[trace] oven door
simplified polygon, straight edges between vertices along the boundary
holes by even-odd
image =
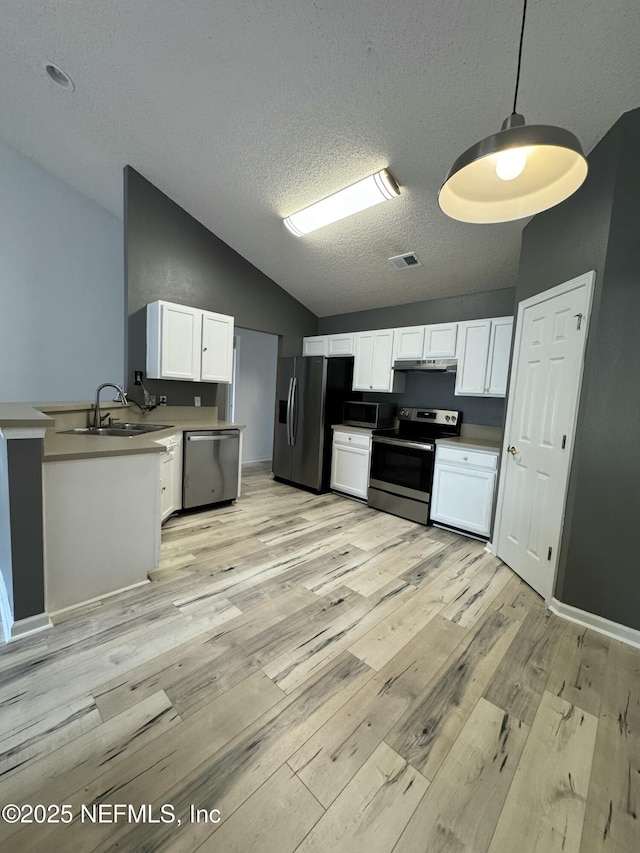
[[[427,503],[429,502],[434,468],[435,444],[391,438],[380,436],[372,436],[372,455],[370,473],[370,486],[398,495]]]

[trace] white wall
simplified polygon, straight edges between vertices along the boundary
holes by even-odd
[[[263,461],[271,460],[273,448],[275,396],[278,350],[278,339],[276,335],[236,328],[235,333],[239,348],[238,368],[235,383],[235,422],[247,425],[243,437],[243,462]]]
[[[104,381],[124,382],[124,320],[123,223],[92,201],[18,153],[0,140],[0,401],[78,401],[91,399],[97,385]]]

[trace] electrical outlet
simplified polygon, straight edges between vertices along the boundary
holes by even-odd
[[[143,371],[137,370],[135,371],[134,372],[134,384],[136,385],[140,385],[142,384],[143,376]]]
[[[162,405],[166,405],[167,403],[167,396],[165,395],[160,395],[159,398],[159,404]]]
[[[194,399],[194,404],[196,407],[200,407],[201,405],[201,397],[199,396],[195,396]]]

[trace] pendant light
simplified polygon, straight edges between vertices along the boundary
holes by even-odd
[[[470,147],[454,162],[438,195],[439,204],[444,213],[456,220],[473,223],[492,223],[510,221],[530,216],[555,206],[575,192],[585,180],[588,167],[580,143],[574,134],[560,127],[541,125],[526,125],[523,116],[517,112],[517,103],[527,2],[524,0],[515,90],[512,114],[505,119],[501,130]]]

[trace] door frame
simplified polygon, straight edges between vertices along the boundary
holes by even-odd
[[[552,562],[553,580],[550,596],[544,601],[549,604],[554,597],[558,568],[558,561],[564,528],[568,490],[573,460],[578,415],[590,325],[596,273],[594,269],[522,301],[518,305],[517,319],[511,361],[506,415],[498,483],[498,497],[492,541],[487,545],[487,550],[500,558],[498,547],[503,514],[504,490],[507,472],[509,438],[514,415],[513,406],[512,383],[516,377],[522,339],[523,317],[525,310],[535,305],[549,300],[582,286],[586,286],[586,302],[585,315],[582,321],[585,325],[585,342],[581,360],[578,381],[578,389],[575,408],[567,437],[570,444],[566,483],[564,487],[563,508],[558,546]]]

